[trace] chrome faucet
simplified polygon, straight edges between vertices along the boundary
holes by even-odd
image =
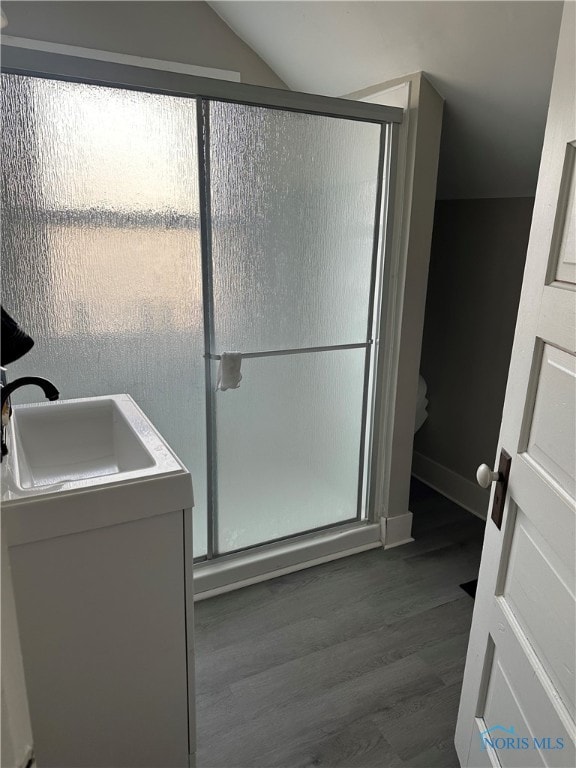
[[[2,369],[1,404],[2,418],[1,441],[1,452],[0,461],[8,452],[5,436],[5,429],[7,425],[4,412],[4,407],[12,393],[23,386],[32,385],[40,386],[48,400],[54,401],[59,399],[59,392],[53,383],[46,379],[41,377],[31,376],[25,376],[6,384],[5,369]]]

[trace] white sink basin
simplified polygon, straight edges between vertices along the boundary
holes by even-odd
[[[155,462],[134,431],[118,403],[110,399],[82,402],[70,401],[44,407],[17,409],[15,413],[15,432],[19,470],[19,485],[23,488],[51,485],[145,469],[153,466]]]
[[[183,467],[139,408],[127,394],[109,396],[15,406],[11,422],[9,436],[8,472],[3,473],[3,499],[13,499],[18,497],[80,489],[170,472]]]

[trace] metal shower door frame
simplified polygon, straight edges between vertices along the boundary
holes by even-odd
[[[365,341],[359,343],[258,351],[242,353],[243,358],[258,358],[365,348],[364,380],[361,415],[357,505],[355,517],[261,542],[236,550],[218,553],[218,463],[216,409],[216,389],[211,364],[221,357],[215,350],[213,278],[210,175],[210,103],[223,100],[203,97],[197,99],[197,124],[200,200],[200,211],[203,275],[203,295],[205,364],[207,471],[207,554],[197,562],[234,557],[248,551],[353,523],[374,522],[374,512],[366,509],[372,496],[369,492],[371,447],[373,438],[373,421],[368,415],[372,412],[376,366],[374,343],[380,324],[380,303],[382,296],[383,263],[390,240],[391,223],[393,218],[392,191],[395,181],[395,163],[398,135],[396,124],[386,121],[370,121],[379,123],[380,127],[376,198],[375,203],[366,335]],[[310,103],[288,110],[270,103],[235,102],[243,105],[329,117],[337,117],[326,112],[326,97],[310,97],[315,103],[317,98],[323,103],[313,110]],[[351,111],[350,118],[341,112],[336,116],[341,119],[361,120]],[[357,102],[347,101],[351,106]]]
[[[373,508],[374,485],[382,481],[379,470],[370,459],[381,436],[375,433],[369,413],[373,413],[375,400],[385,396],[383,381],[377,375],[381,347],[385,340],[381,309],[382,298],[388,293],[385,283],[389,278],[385,268],[390,251],[399,132],[403,117],[403,109],[364,102],[250,85],[172,72],[2,45],[2,70],[8,73],[195,99],[197,103],[203,289],[207,420],[208,488],[208,561],[213,556],[216,520],[215,432],[213,399],[214,393],[211,371],[213,328],[213,305],[211,287],[210,224],[207,205],[209,201],[206,180],[209,176],[206,152],[209,130],[203,113],[206,102],[221,101],[265,108],[380,124],[380,147],[367,332],[365,343],[289,350],[266,350],[247,355],[253,357],[354,348],[366,348],[358,503],[357,515],[351,522],[356,525],[375,524],[379,519],[378,511]],[[285,538],[295,539],[335,527],[346,527],[346,521]],[[268,550],[279,539],[249,548]],[[221,555],[218,560],[234,558],[246,551]],[[362,520],[360,513],[365,506],[368,515]]]

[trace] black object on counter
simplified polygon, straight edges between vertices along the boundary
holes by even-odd
[[[34,340],[22,330],[13,318],[1,307],[1,365],[5,366],[17,360],[27,353],[34,346]]]

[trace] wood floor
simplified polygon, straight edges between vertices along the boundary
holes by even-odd
[[[196,607],[198,768],[304,768],[311,766],[354,768],[393,768],[397,766],[457,768],[458,761],[452,744],[473,601],[458,585],[477,577],[484,523],[415,480],[412,497],[415,542],[389,551],[373,550],[200,602]]]

